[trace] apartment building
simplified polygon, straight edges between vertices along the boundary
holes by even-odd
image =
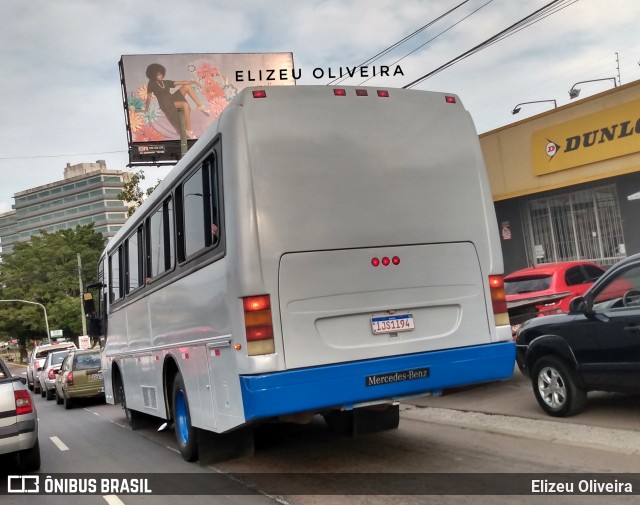
[[[108,169],[104,160],[99,160],[94,163],[67,164],[64,170],[64,179],[59,181],[18,192],[14,196],[13,210],[0,215],[0,245],[3,255],[11,252],[15,243],[29,240],[34,236],[40,235],[42,230],[51,233],[64,229],[94,223],[95,229],[107,239],[113,236],[127,219],[127,205],[118,197],[130,176],[126,172]]]

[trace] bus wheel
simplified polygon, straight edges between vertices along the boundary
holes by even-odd
[[[181,374],[177,373],[173,382],[172,404],[173,410],[173,415],[176,437],[179,449],[182,456],[185,461],[194,461],[198,459],[198,454],[197,433],[196,429],[191,425],[188,400],[183,379]]]

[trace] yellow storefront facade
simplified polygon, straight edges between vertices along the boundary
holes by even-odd
[[[505,263],[505,273],[534,264],[571,260],[589,260],[608,266],[629,255],[640,252],[640,116],[640,81],[636,81],[483,134],[480,140],[487,167],[497,214]]]

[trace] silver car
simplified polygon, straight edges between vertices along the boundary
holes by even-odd
[[[38,379],[38,373],[40,368],[43,367],[47,355],[51,352],[66,349],[75,349],[76,347],[73,342],[55,342],[55,343],[40,345],[34,348],[30,355],[27,367],[27,384],[29,389],[37,393],[40,393],[40,383]]]
[[[16,472],[30,472],[39,470],[41,462],[38,435],[38,424],[36,408],[29,391],[26,386],[26,379],[12,376],[4,361],[0,358],[0,454],[12,454],[16,455]]]
[[[38,380],[39,380],[41,396],[46,398],[48,400],[53,400],[55,393],[56,381],[58,373],[65,356],[68,354],[71,349],[70,348],[65,350],[49,352],[42,368],[38,373]]]

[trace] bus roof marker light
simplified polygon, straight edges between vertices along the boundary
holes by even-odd
[[[356,89],[356,96],[368,96],[368,91],[365,89]]]
[[[334,88],[333,91],[334,95],[337,96],[346,96],[346,90],[341,88]]]
[[[253,90],[252,93],[254,98],[266,98],[266,90]]]
[[[377,96],[380,97],[389,97],[389,91],[387,90],[377,90]]]
[[[384,266],[388,266],[390,264],[391,260],[387,257],[383,257],[382,259],[382,263]]]
[[[445,102],[451,104],[455,104],[456,102],[456,97],[454,96],[445,96]]]
[[[398,256],[394,256],[392,259],[393,266],[394,265],[399,265],[400,263],[400,258]]]
[[[371,263],[373,267],[378,267],[380,265],[380,261],[377,257],[373,257],[375,258],[372,258]]]

